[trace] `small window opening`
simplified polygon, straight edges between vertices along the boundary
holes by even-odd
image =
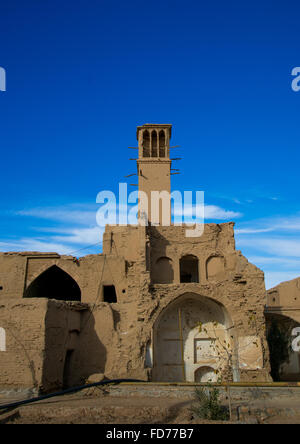
[[[165,134],[163,130],[161,130],[159,134],[159,157],[166,157],[166,149],[165,144],[166,146],[166,141]]]
[[[158,150],[157,135],[156,131],[152,131],[152,157],[158,157]]]
[[[187,255],[189,256],[184,256],[180,261],[180,282],[183,283],[198,283],[199,281],[198,264],[198,258],[192,255]]]
[[[150,157],[150,133],[146,130],[143,135],[143,157]]]
[[[108,286],[103,286],[104,303],[105,302],[112,303],[116,303],[117,301],[117,297],[114,285],[106,285]]]

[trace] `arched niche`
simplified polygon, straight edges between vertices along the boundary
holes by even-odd
[[[153,283],[162,284],[168,284],[173,283],[174,279],[174,272],[172,259],[168,257],[160,257],[155,263],[155,264],[152,271],[152,279]]]
[[[57,266],[55,265],[49,268],[39,275],[29,286],[25,292],[24,297],[27,298],[44,298],[68,301],[81,301],[81,291],[75,280],[67,273]]]
[[[203,383],[212,382],[212,383],[217,382],[217,378],[218,378],[214,368],[213,368],[209,366],[200,366],[195,372],[195,382],[199,383]]]
[[[223,256],[212,256],[207,260],[206,265],[206,275],[208,280],[221,278],[224,276],[225,268],[225,260]]]

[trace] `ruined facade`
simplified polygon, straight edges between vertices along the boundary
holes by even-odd
[[[276,326],[284,337],[287,344],[287,356],[285,362],[281,364],[279,371],[279,379],[286,381],[300,381],[300,353],[298,350],[300,345],[300,341],[296,341],[298,336],[300,340],[300,277],[290,281],[284,282],[273,288],[267,291],[267,303],[265,313],[266,313],[267,331],[270,331],[272,326]],[[293,341],[297,348],[298,349],[293,350]]]
[[[45,391],[53,390],[65,386],[83,383],[95,374],[104,375],[108,378],[134,378],[153,381],[182,381],[199,382],[225,380],[238,381],[270,381],[269,355],[266,337],[265,307],[266,295],[263,272],[251,263],[235,248],[234,223],[206,224],[200,237],[186,237],[186,226],[162,226],[160,211],[158,218],[148,210],[149,225],[107,226],[103,238],[103,253],[79,258],[49,253],[0,253],[0,323],[5,339],[0,346],[0,387],[33,387]],[[139,189],[150,197],[151,191],[170,191],[171,164],[170,151],[171,125],[142,125],[137,132],[139,156],[137,162]]]

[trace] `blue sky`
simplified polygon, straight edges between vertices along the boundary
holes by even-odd
[[[220,1],[210,2],[166,0],[146,2],[128,1],[112,1],[2,0],[0,26],[0,65],[7,71],[7,92],[0,92],[1,199],[0,204],[0,251],[37,250],[82,255],[101,251],[101,245],[85,248],[101,240],[101,232],[95,221],[97,193],[104,189],[116,192],[125,175],[135,172],[135,164],[128,159],[135,154],[126,147],[136,145],[135,126],[148,122],[173,124],[172,144],[181,146],[177,153],[183,158],[178,164],[182,174],[172,177],[172,188],[178,190],[204,190],[207,207],[207,222],[236,221],[236,246],[253,262],[265,271],[267,288],[300,275],[299,125],[300,95],[291,89],[291,70],[300,64],[299,1]]]

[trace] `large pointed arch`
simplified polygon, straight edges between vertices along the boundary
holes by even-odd
[[[39,275],[29,286],[25,292],[24,297],[27,298],[44,298],[68,301],[81,301],[81,292],[80,288],[74,279],[67,273],[57,266],[55,265],[49,268]]]
[[[229,365],[233,380],[237,381],[239,377],[238,364],[236,358],[236,344],[235,330],[229,313],[225,307],[217,300],[194,293],[185,293],[168,304],[159,314],[153,326],[153,380],[161,382],[200,382],[205,382],[207,377],[211,378],[211,372],[216,370],[216,374],[225,374]],[[229,363],[229,355],[226,351],[230,350],[232,358]],[[226,350],[223,344],[226,344]]]

